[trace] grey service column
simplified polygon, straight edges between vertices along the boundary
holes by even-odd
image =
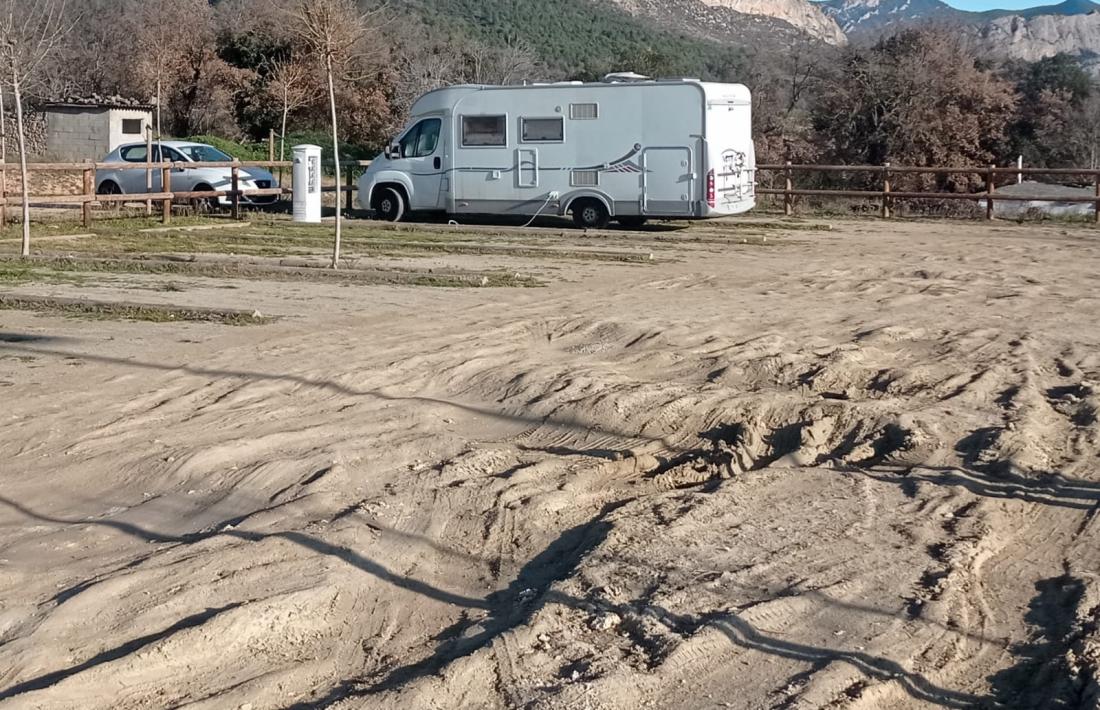
[[[293,147],[292,190],[292,222],[321,223],[321,205],[321,147],[314,145],[298,145]]]

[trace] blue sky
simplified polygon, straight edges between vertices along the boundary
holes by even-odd
[[[978,11],[993,9],[1020,9],[1043,5],[1057,4],[1057,0],[945,0],[946,3],[959,9]]]

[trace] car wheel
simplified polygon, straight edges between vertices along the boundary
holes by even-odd
[[[122,190],[118,184],[111,180],[105,180],[97,186],[96,193],[99,195],[115,195],[122,194]],[[109,208],[113,210],[120,210],[124,204],[120,201],[112,201],[108,202],[100,202],[101,206]]]
[[[646,224],[647,218],[643,216],[623,216],[616,218],[619,225],[627,229],[637,229]]]
[[[123,194],[118,184],[111,180],[106,180],[98,186],[96,193],[102,195],[106,195]]]
[[[593,198],[584,198],[573,203],[572,207],[573,219],[576,225],[584,229],[602,229],[606,227],[611,219],[607,209],[601,201]]]
[[[392,187],[384,187],[380,191],[374,198],[374,209],[378,217],[383,220],[391,222],[399,222],[404,218],[406,209],[405,201],[400,191]]]
[[[192,198],[190,201],[191,207],[196,214],[208,214],[217,211],[220,205],[217,197],[208,197],[206,198]],[[215,190],[211,186],[204,184],[198,184],[193,189],[194,192],[205,192]]]

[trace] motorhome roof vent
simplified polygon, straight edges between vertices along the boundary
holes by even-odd
[[[603,82],[608,83],[648,81],[652,78],[633,72],[613,72],[604,76]]]

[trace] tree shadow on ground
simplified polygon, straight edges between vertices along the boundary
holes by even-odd
[[[501,421],[531,425],[545,425],[587,434],[594,434],[617,437],[629,441],[643,440],[661,444],[671,451],[677,447],[666,438],[642,436],[637,433],[597,426],[574,418],[532,417],[446,399],[419,395],[397,395],[387,393],[380,389],[365,389],[357,388],[329,379],[290,374],[211,368],[193,365],[151,362],[121,357],[50,348],[32,347],[0,341],[0,351],[15,351],[38,355],[50,355],[65,358],[76,358],[113,365],[166,372],[176,371],[212,378],[239,378],[256,381],[282,381],[315,388],[351,397],[364,397],[390,402],[409,402],[445,406],[471,414]]]
[[[1074,708],[1083,707],[1081,695],[1085,685],[1078,672],[1071,668],[1067,654],[1074,642],[1078,630],[1076,617],[1078,608],[1085,596],[1085,584],[1081,579],[1065,574],[1058,577],[1040,580],[1035,584],[1036,594],[1030,602],[1025,620],[1033,629],[1032,637],[1009,648],[1016,661],[1014,665],[990,676],[996,706],[1008,708]]]

